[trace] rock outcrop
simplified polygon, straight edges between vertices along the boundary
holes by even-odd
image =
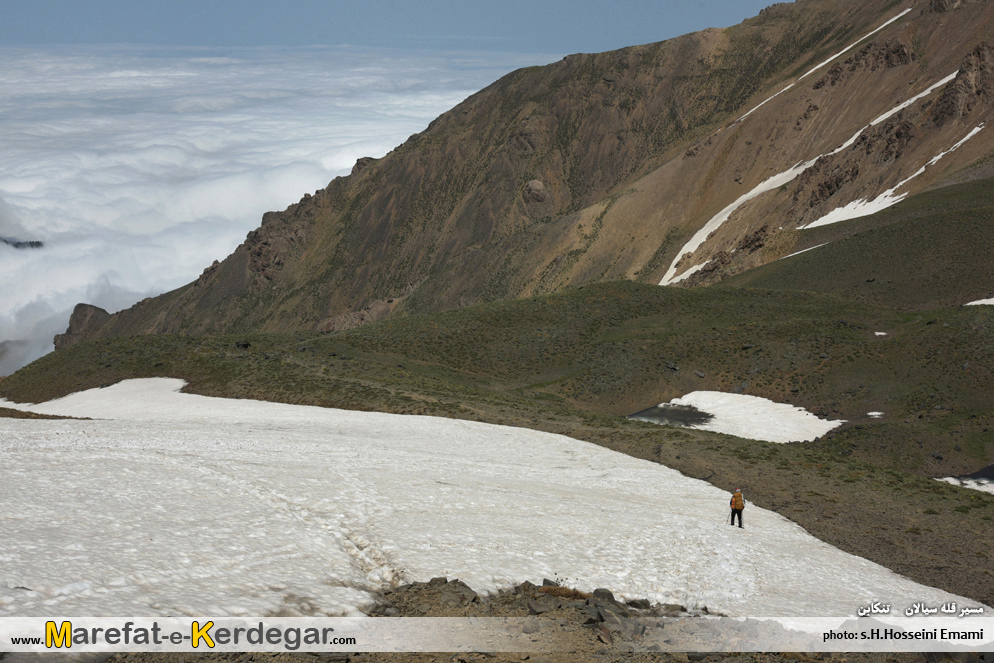
[[[377,159],[372,157],[360,157],[356,162],[353,167],[350,174],[351,176],[357,175],[361,172],[367,167],[377,161]]]
[[[943,13],[958,9],[963,6],[980,2],[988,2],[991,0],[930,0],[927,6],[921,10],[921,15]]]
[[[55,350],[70,346],[94,334],[111,319],[111,315],[104,309],[84,303],[76,305],[70,318],[69,325],[65,333],[54,335]]]
[[[817,80],[813,85],[813,89],[818,90],[827,85],[836,86],[841,81],[862,69],[874,71],[880,68],[891,68],[909,64],[917,59],[916,55],[908,44],[899,39],[893,39],[881,44],[871,43],[865,46],[854,55],[842,62],[832,65],[826,74]]]
[[[947,86],[935,104],[932,117],[934,124],[940,127],[954,120],[963,118],[970,114],[977,104],[985,102],[989,103],[994,93],[994,51],[989,43],[985,42],[977,46],[974,50],[964,61],[952,83]]]

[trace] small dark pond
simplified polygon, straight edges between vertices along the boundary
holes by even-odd
[[[958,478],[963,479],[984,480],[994,482],[994,465],[990,465],[972,474]]]
[[[690,426],[704,424],[713,419],[713,415],[689,405],[675,405],[663,404],[654,406],[628,416],[627,418],[665,425]]]

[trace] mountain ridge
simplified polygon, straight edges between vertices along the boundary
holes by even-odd
[[[271,212],[228,258],[207,268],[195,282],[112,315],[75,319],[55,345],[120,334],[342,329],[398,314],[442,310],[476,302],[539,294],[600,280],[666,281],[668,266],[678,278],[694,265],[700,268],[685,284],[704,285],[782,257],[803,245],[800,228],[839,207],[877,198],[955,144],[989,114],[992,94],[990,46],[982,41],[994,19],[991,2],[834,2],[805,0],[774,5],[738,26],[600,54],[568,56],[558,63],[515,71],[466,99],[381,159],[360,159],[352,173],[279,212]],[[909,193],[927,187],[991,153],[991,131],[981,131],[907,184]],[[689,252],[687,241],[722,209],[778,173],[811,160],[793,179],[732,209],[730,218]],[[929,89],[928,93],[875,126],[873,120]]]

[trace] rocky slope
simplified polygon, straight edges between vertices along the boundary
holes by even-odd
[[[804,229],[839,208],[869,206],[938,184],[992,153],[994,131],[982,129],[994,102],[994,57],[990,43],[994,4],[988,1],[800,0],[772,6],[735,28],[700,32],[664,42],[593,55],[572,55],[555,64],[515,71],[460,104],[381,159],[360,159],[351,173],[278,213],[268,213],[230,257],[207,268],[195,282],[111,316],[81,307],[56,347],[99,336],[145,333],[349,328],[399,312],[421,312],[557,290],[591,281],[619,279],[699,285],[716,281],[807,247]],[[962,303],[985,293],[963,292]]]

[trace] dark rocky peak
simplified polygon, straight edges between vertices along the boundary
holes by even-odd
[[[256,230],[249,232],[242,249],[249,254],[248,268],[254,274],[253,287],[260,290],[281,272],[298,247],[306,242],[310,235],[309,230],[308,217],[313,218],[313,208],[305,208],[302,214],[268,212],[264,215],[261,226]]]
[[[11,238],[0,237],[0,243],[10,246],[16,249],[38,249],[44,247],[44,242],[35,240],[29,241],[22,241]]]
[[[378,159],[371,157],[360,157],[356,162],[351,171],[350,175],[353,176],[357,175],[367,167],[371,164],[376,162]]]
[[[88,335],[94,332],[111,319],[111,315],[106,310],[89,304],[81,303],[76,305],[70,318],[69,325],[65,333],[54,335],[54,345],[57,350],[74,344],[82,340]]]

